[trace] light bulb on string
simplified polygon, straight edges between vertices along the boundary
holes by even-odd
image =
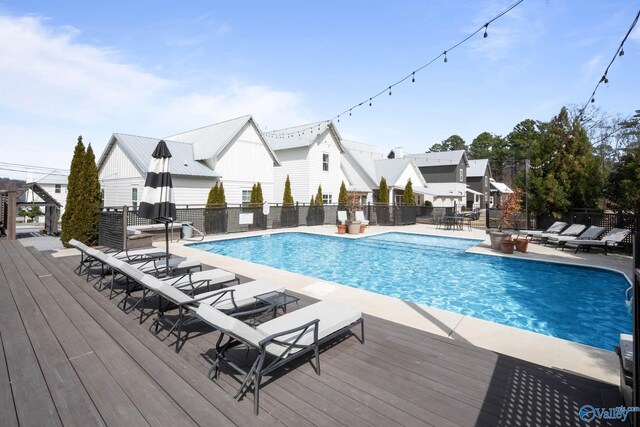
[[[372,106],[372,98],[370,98],[369,106]]]
[[[413,72],[412,75],[412,83],[415,83],[415,72]]]
[[[351,113],[352,109],[350,109],[349,112],[349,116],[352,116],[352,111]]]
[[[622,46],[620,50],[619,56],[624,56],[624,50]]]
[[[443,52],[444,56],[444,61],[445,63],[448,62],[447,56],[447,52],[446,50]]]
[[[391,86],[389,86],[389,93],[388,93],[390,97],[392,95]]]
[[[595,98],[591,98],[591,103],[595,103]]]
[[[487,38],[488,36],[488,26],[489,24],[488,23],[484,25],[485,30],[483,36],[483,38]]]

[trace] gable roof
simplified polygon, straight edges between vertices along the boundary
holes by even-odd
[[[62,207],[61,203],[59,202],[45,190],[36,182],[27,183],[16,191],[16,195],[19,200],[28,190],[32,190],[34,194],[38,196],[42,200],[45,205],[54,205],[58,207]],[[35,203],[18,200],[17,204],[18,206],[26,204],[35,204],[37,205],[41,203],[35,202]]]
[[[280,164],[271,146],[266,140],[251,115],[247,115],[232,119],[170,136],[164,140],[168,140],[193,144],[194,160],[204,160],[216,157],[235,139],[246,126],[253,126],[257,133],[261,141],[267,149],[276,164]]]
[[[415,173],[421,182],[414,184],[426,187],[427,185],[413,158],[399,158],[397,159],[381,159],[375,161],[376,171],[376,180],[379,184],[381,178],[384,177],[389,186],[394,186],[401,175],[408,168],[413,168]]]
[[[52,184],[57,185],[67,185],[68,181],[68,173],[63,172],[59,170],[55,170],[50,172],[38,179],[34,181],[42,185]]]
[[[496,182],[492,177],[490,180],[490,185],[497,191],[502,194],[508,194],[513,193],[513,190],[509,188],[506,184],[498,182]],[[493,191],[495,190],[490,190]]]
[[[468,167],[468,161],[466,153],[464,150],[453,150],[455,151],[434,152],[414,154],[407,154],[404,156],[414,158],[418,167],[429,167],[451,165],[458,165],[462,158]]]
[[[347,189],[350,190],[364,192],[368,192],[372,190],[372,183],[367,182],[366,176],[362,172],[358,172],[358,167],[353,160],[353,159],[343,153],[341,156],[340,168],[347,179],[349,185]]]
[[[477,159],[473,160],[468,160],[469,165],[467,169],[467,177],[480,177],[484,176],[486,170],[489,164],[489,159]]]
[[[368,184],[372,188],[378,188],[379,180],[377,178],[375,161],[387,158],[376,146],[347,140],[342,140],[342,145],[344,149],[343,154],[350,158],[352,164],[356,170]]]
[[[100,158],[97,165],[100,170],[112,149],[116,143],[121,147],[127,157],[131,161],[142,176],[145,176],[153,152],[160,139],[156,138],[114,133]],[[220,177],[221,175],[217,173],[205,164],[194,159],[193,147],[191,144],[173,141],[164,139],[172,155],[170,163],[170,172],[175,175],[214,177]]]
[[[303,147],[308,147],[319,141],[320,137],[327,131],[332,133],[340,149],[343,150],[341,143],[342,139],[337,129],[331,120],[325,121],[310,123],[293,127],[271,131],[263,134],[264,138],[269,141],[274,150],[280,150]]]

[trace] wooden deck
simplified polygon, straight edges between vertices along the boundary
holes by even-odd
[[[162,342],[148,331],[151,319],[140,325],[135,314],[125,315],[116,305],[120,297],[111,300],[73,272],[78,257],[56,258],[5,240],[0,241],[0,398],[1,425],[137,425],[349,425],[465,425],[580,425],[578,414],[580,406],[609,407],[621,405],[619,391],[613,386],[537,365],[368,316],[365,321],[366,343],[362,344],[350,336],[326,348],[321,355],[322,376],[317,376],[305,359],[267,380],[261,394],[260,416],[253,415],[251,393],[237,403],[229,396],[238,385],[228,374],[222,373],[220,386],[206,377],[217,332],[196,329],[179,354],[174,353],[172,337]],[[587,425],[618,425],[596,419]],[[301,306],[314,302],[302,296]]]

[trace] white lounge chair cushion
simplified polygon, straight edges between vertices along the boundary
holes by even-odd
[[[234,289],[233,296],[236,306],[240,307],[255,303],[255,296],[266,293],[273,292],[284,292],[284,288],[280,285],[275,284],[262,280],[256,280],[238,285],[232,286],[224,289]],[[231,293],[227,293],[212,305],[219,310],[227,310],[235,308],[231,298]],[[209,293],[203,293],[198,295],[201,304],[209,305],[215,301],[218,297],[214,295],[210,298],[203,298]],[[220,291],[212,291],[211,294],[215,294]]]
[[[164,279],[177,289],[187,288],[192,289],[191,283],[197,282],[195,288],[203,287],[209,285],[213,285],[228,282],[233,280],[237,277],[235,274],[222,269],[212,269],[203,271],[195,272],[190,275],[186,275],[176,282],[174,278],[170,278]]]
[[[256,329],[268,336],[274,334],[300,326],[316,319],[319,319],[318,334],[319,340],[347,326],[361,318],[361,312],[358,310],[349,306],[330,301],[321,301],[308,306],[283,315],[260,325]],[[313,343],[314,337],[314,328],[310,327],[297,343],[304,345],[309,345]],[[267,352],[277,355],[281,354],[285,348],[274,344],[267,347]],[[296,332],[290,335],[278,338],[279,341],[292,342],[300,333]]]
[[[173,257],[169,259],[168,267],[177,270],[188,269],[195,268],[201,265],[200,261],[188,258],[180,257]],[[166,266],[166,258],[161,260],[155,260],[153,264],[149,262],[147,263],[139,264],[138,268],[145,273],[154,272],[159,270],[163,270]]]
[[[155,293],[168,300],[176,304],[187,304],[195,301],[191,296],[190,296],[179,290],[162,280],[148,274],[144,274],[142,278],[138,282]]]
[[[362,211],[356,211],[355,215],[355,219],[356,221],[360,221],[362,224],[367,225],[369,224],[369,221],[365,219],[364,212]]]
[[[566,242],[577,239],[580,236],[568,236],[556,235],[552,235],[548,237],[548,241],[549,243],[560,242]]]
[[[143,249],[127,251],[123,251],[113,255],[117,259],[124,259],[138,257],[146,255],[160,253],[164,253],[164,251],[156,248],[149,248],[147,249]]]
[[[624,369],[628,371],[633,372],[633,336],[629,334],[620,334],[620,346],[623,365]]]
[[[621,242],[630,232],[630,231],[626,229],[614,228],[608,233],[600,240],[591,240],[577,239],[566,243],[565,246],[570,247],[578,247],[579,245],[600,246],[604,246],[610,243],[614,245]]]
[[[226,314],[206,304],[200,304],[195,313],[206,322],[225,333],[229,333],[245,342],[246,343],[258,347],[261,340],[267,336],[241,321]]]

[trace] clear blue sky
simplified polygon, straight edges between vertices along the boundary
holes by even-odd
[[[77,135],[82,134],[100,156],[113,131],[159,137],[251,113],[264,131],[326,119],[371,96],[423,64],[483,24],[513,1],[332,1],[314,2],[108,1],[0,1],[0,162],[68,168]],[[640,6],[638,1],[528,0],[489,27],[489,37],[478,36],[449,54],[447,64],[439,61],[417,74],[415,83],[408,82],[338,123],[342,136],[389,149],[401,145],[407,152],[420,152],[456,133],[469,142],[482,131],[505,135],[519,122],[528,118],[548,120],[565,105],[585,103]],[[637,27],[625,47],[625,56],[616,61],[609,74],[610,83],[599,88],[596,105],[613,114],[629,115],[640,108],[640,31]],[[20,173],[0,171],[0,176],[23,177]]]

